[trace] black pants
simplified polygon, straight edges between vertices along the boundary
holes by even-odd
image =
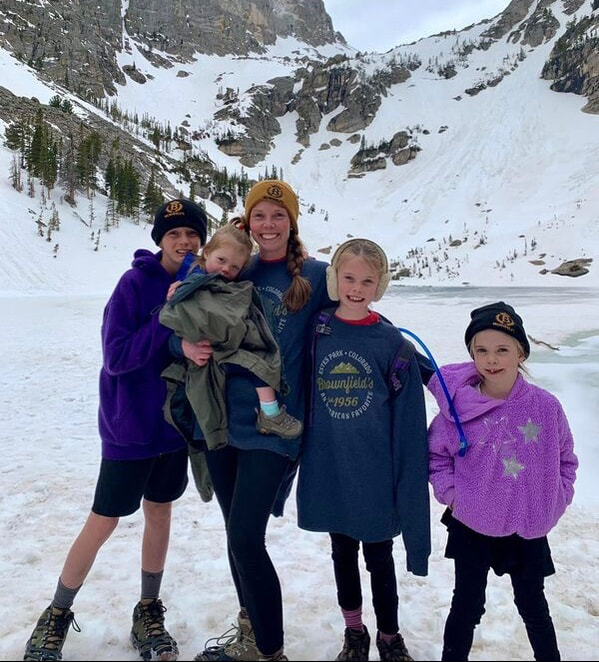
[[[497,574],[509,574],[512,584],[515,604],[525,626],[536,661],[557,661],[561,660],[554,627],[544,592],[544,577],[554,572],[546,537],[532,540],[526,540],[516,535],[497,538],[481,535],[445,513],[443,520],[448,527],[449,535],[446,556],[454,559],[455,571],[455,583],[451,605],[444,632],[442,661],[467,661],[472,645],[475,627],[479,624],[485,611],[486,589],[489,570],[493,568]]]
[[[266,450],[243,451],[227,446],[219,450],[207,452],[207,462],[218,502],[224,517],[227,535],[229,562],[240,605],[247,609],[255,633],[258,649],[267,656],[279,650],[283,645],[283,613],[280,583],[276,571],[268,554],[265,543],[266,528],[276,496],[290,461],[283,456]]]
[[[398,630],[398,597],[393,550],[393,539],[381,542],[371,543],[362,542],[362,550],[367,570],[370,574],[373,605],[378,630],[387,634],[395,634]],[[343,610],[354,610],[362,607],[362,596],[358,554],[361,542],[339,533],[331,533],[332,557],[337,590],[338,604]]]

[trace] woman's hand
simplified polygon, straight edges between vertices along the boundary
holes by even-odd
[[[183,338],[182,343],[182,349],[184,356],[197,365],[201,367],[205,366],[212,356],[212,347],[209,340],[203,340],[193,343]]]

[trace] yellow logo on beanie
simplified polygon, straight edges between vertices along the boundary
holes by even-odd
[[[172,200],[166,207],[164,214],[165,219],[171,217],[169,216],[177,215],[181,213],[183,209],[183,204],[178,200]]]
[[[503,312],[496,314],[495,319],[492,326],[498,326],[510,333],[514,333],[514,329],[515,323],[511,316],[508,313]]]
[[[266,195],[274,199],[279,200],[283,197],[283,192],[280,186],[276,185],[270,185],[266,191]]]

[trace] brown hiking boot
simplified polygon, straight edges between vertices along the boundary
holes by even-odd
[[[276,435],[284,439],[294,439],[301,435],[303,428],[302,422],[287,413],[285,405],[282,405],[279,413],[275,416],[266,416],[262,410],[259,410],[256,425],[257,430],[263,434],[271,434]]]
[[[149,603],[138,602],[133,611],[130,639],[133,646],[139,653],[143,660],[151,660],[172,661],[177,660],[179,651],[176,642],[164,627],[164,614],[167,610],[160,599],[156,599]]]
[[[207,661],[215,661],[223,659],[221,656],[225,648],[231,645],[244,643],[244,647],[248,649],[248,654],[254,654],[254,659],[258,659],[259,652],[256,645],[254,632],[248,615],[245,609],[241,609],[238,614],[237,621],[237,625],[233,624],[231,628],[218,637],[211,638],[206,641],[204,650],[194,658],[194,662]]]
[[[411,657],[405,644],[402,636],[399,632],[391,642],[387,643],[382,640],[379,633],[377,633],[376,643],[379,653],[380,660],[383,662],[393,662],[397,661],[402,662],[412,662],[413,658]]]
[[[349,628],[345,628],[344,637],[344,644],[342,649],[336,658],[337,661],[359,661],[368,662],[369,658],[370,636],[366,627],[364,627],[364,631],[360,631]]]
[[[63,659],[61,653],[70,625],[79,633],[80,629],[74,618],[74,613],[69,609],[60,609],[49,605],[42,613],[27,643],[23,660],[30,661],[58,661]]]

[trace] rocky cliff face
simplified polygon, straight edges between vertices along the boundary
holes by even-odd
[[[103,0],[80,0],[76,3],[63,0],[46,3],[23,0],[3,0],[0,9],[0,36],[18,58],[34,67],[43,77],[56,82],[83,98],[103,97],[105,93],[115,94],[115,83],[124,82],[124,76],[117,64],[115,53],[121,48],[122,42],[120,3]]]
[[[250,90],[252,101],[249,111],[242,112],[240,102],[235,99],[214,116],[219,120],[229,120],[239,126],[239,131],[219,141],[219,147],[226,154],[238,156],[242,165],[255,166],[268,154],[273,138],[280,133],[279,118],[288,113],[297,112],[296,129],[296,140],[303,148],[310,147],[311,135],[317,132],[323,117],[337,111],[329,121],[326,128],[330,131],[350,135],[363,129],[371,123],[381,103],[381,98],[392,84],[405,82],[410,76],[410,66],[418,66],[418,61],[402,62],[392,59],[370,76],[365,74],[359,62],[352,63],[346,56],[337,56],[323,63],[314,62],[298,70],[295,77],[282,77],[271,80]]]
[[[117,54],[129,51],[131,39],[154,66],[170,67],[193,60],[195,53],[244,56],[260,54],[279,37],[293,36],[312,47],[344,42],[343,37],[335,32],[321,0],[131,0],[122,16],[121,3],[110,0],[79,0],[75,3],[64,0],[3,0],[0,10],[0,36],[18,58],[36,68],[40,76],[57,83],[85,99],[97,100],[115,94],[128,79],[142,85],[147,79],[133,64],[119,68]],[[290,68],[291,74],[260,82],[248,90],[225,89],[222,94],[222,107],[213,117],[214,123],[233,128],[213,137],[222,153],[238,158],[241,165],[251,167],[261,164],[272,148],[275,137],[281,132],[280,119],[294,112],[297,147],[295,163],[310,146],[324,118],[328,117],[326,129],[339,135],[317,149],[330,149],[335,141],[347,141],[357,146],[347,174],[357,177],[390,164],[403,165],[416,158],[419,150],[411,141],[411,129],[399,125],[394,135],[385,136],[379,145],[363,145],[359,134],[371,124],[391,86],[410,80],[411,72],[423,65],[417,58],[381,54],[378,66],[373,67],[366,56],[339,55],[326,60],[316,53],[313,60],[304,55]],[[586,112],[599,113],[599,0],[593,0],[590,15],[581,16],[580,8],[589,6],[588,0],[514,0],[481,35],[478,43],[463,44],[454,61],[426,69],[448,80],[456,75],[456,67],[467,67],[470,54],[475,50],[486,50],[499,40],[522,45],[521,54],[551,41],[561,29],[563,35],[557,40],[541,76],[554,81],[551,89],[587,96]],[[471,96],[499,84],[509,69],[463,91]],[[193,147],[187,128],[179,127],[187,149]],[[573,16],[564,32],[563,16]]]
[[[343,40],[342,36],[335,32],[322,0],[175,0],[130,0],[126,14],[121,17],[121,3],[110,0],[91,0],[39,2],[32,0],[3,0],[0,9],[0,35],[19,59],[32,65],[44,76],[56,82],[84,98],[98,98],[116,93],[115,84],[123,83],[125,78],[117,63],[116,53],[127,46],[127,34],[139,42],[148,59],[158,66],[173,67],[173,62],[190,60],[195,53],[244,55],[253,52],[261,53],[279,37],[295,36],[300,41],[316,46]]]
[[[574,93],[587,97],[588,102],[582,109],[586,112],[599,114],[599,11],[595,11],[593,16],[585,16],[578,21],[574,20],[569,23],[565,32],[557,41],[542,71],[542,78],[555,81],[550,88],[556,91]],[[599,10],[599,3],[595,4]]]
[[[192,0],[180,0],[169,2],[162,0],[130,0],[128,11],[125,17],[125,25],[129,34],[149,47],[188,59],[192,58],[195,52],[220,55],[231,54],[245,55],[251,52],[262,53],[265,45],[273,45],[278,37],[295,36],[301,41],[317,47],[336,40],[330,17],[326,13],[322,0],[203,0],[199,2]]]

